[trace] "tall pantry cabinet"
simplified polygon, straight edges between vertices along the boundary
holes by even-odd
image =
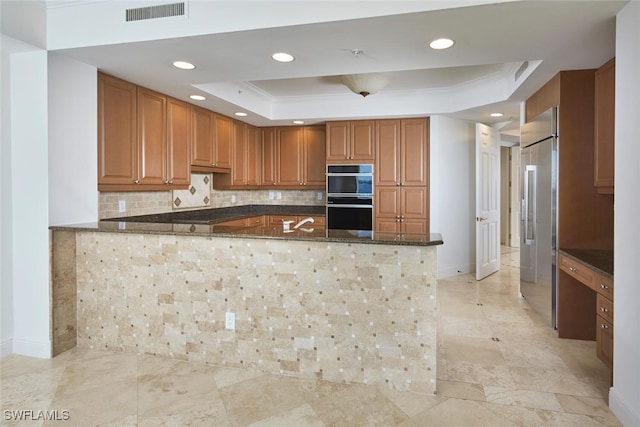
[[[375,165],[375,195],[374,202],[375,210],[374,231],[402,233],[429,233],[429,118],[418,118],[416,119],[376,120],[375,141],[376,158]]]

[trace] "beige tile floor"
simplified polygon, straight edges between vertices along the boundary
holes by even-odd
[[[517,296],[518,276],[518,251],[502,247],[502,270],[478,283],[469,274],[439,281],[438,356],[438,396],[390,390],[386,387],[310,381],[158,358],[153,356],[74,349],[51,360],[44,360],[12,355],[1,360],[2,425],[151,426],[493,426],[621,426],[607,407],[609,372],[596,357],[594,343],[558,339]],[[39,410],[58,411],[59,418],[69,415],[69,421],[39,421],[17,422],[11,419],[12,410],[32,410],[35,418]]]

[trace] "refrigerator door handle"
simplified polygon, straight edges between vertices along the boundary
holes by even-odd
[[[524,245],[534,245],[536,240],[536,197],[536,181],[537,165],[526,165],[525,167],[523,185],[524,189],[523,200],[524,206],[523,206],[524,236]]]

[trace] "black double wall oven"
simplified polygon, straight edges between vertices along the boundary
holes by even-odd
[[[373,231],[373,164],[357,164],[349,165],[343,164],[341,165],[327,165],[326,182],[326,193],[327,197],[326,208],[326,220],[328,229]]]

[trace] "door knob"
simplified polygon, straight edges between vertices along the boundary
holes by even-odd
[[[481,217],[476,217],[476,221],[478,222],[485,221],[489,218]]]

